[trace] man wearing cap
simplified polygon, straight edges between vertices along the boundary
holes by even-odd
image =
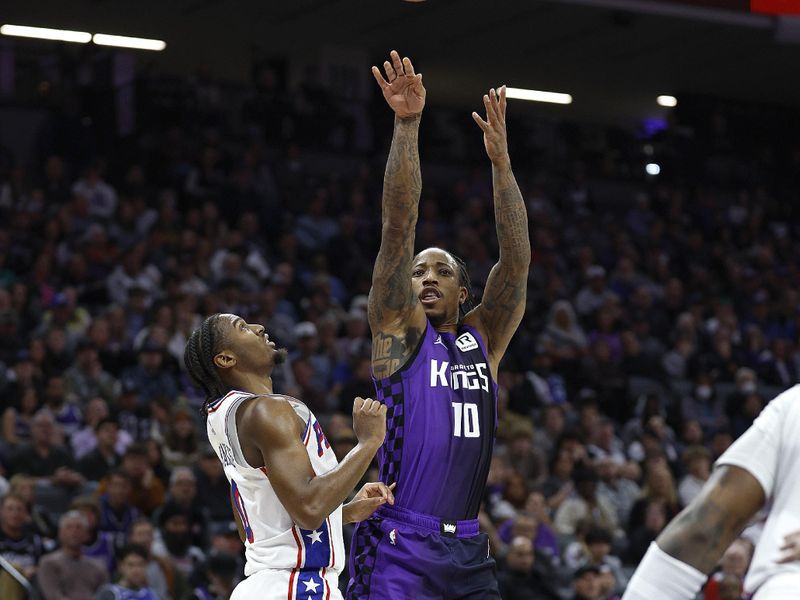
[[[600,578],[601,572],[599,567],[592,565],[586,565],[577,570],[573,577],[573,595],[570,600],[601,600],[601,593]]]

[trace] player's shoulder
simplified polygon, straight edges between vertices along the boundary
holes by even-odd
[[[285,433],[294,434],[300,422],[294,405],[301,404],[297,399],[281,394],[252,394],[247,398],[243,400],[238,410],[237,420],[245,430],[257,431],[259,435],[270,436],[279,436]]]
[[[784,410],[800,411],[800,383],[787,389],[776,396],[768,404]]]

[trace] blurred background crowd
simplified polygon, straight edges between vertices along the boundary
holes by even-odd
[[[373,396],[366,300],[380,233],[380,196],[392,118],[380,101],[351,109],[309,77],[287,93],[272,67],[255,69],[253,86],[233,91],[202,77],[172,81],[170,98],[142,89],[136,133],[116,137],[79,85],[41,128],[30,165],[0,147],[0,497],[0,553],[49,598],[106,598],[109,581],[134,590],[146,583],[160,600],[226,598],[242,575],[243,554],[231,513],[229,485],[205,435],[201,394],[188,379],[181,359],[188,334],[210,313],[230,312],[266,326],[272,339],[289,349],[289,360],[274,373],[275,391],[300,398],[316,413],[340,458],[355,444],[350,415],[354,396]],[[792,201],[800,188],[800,148],[772,144],[765,125],[720,102],[644,135],[609,127],[538,119],[511,103],[508,124],[512,161],[528,207],[533,251],[526,316],[500,368],[497,442],[480,519],[490,539],[505,600],[617,599],[651,540],[699,491],[718,457],[776,394],[800,381],[800,247]],[[432,104],[422,118],[423,187],[416,247],[443,246],[466,259],[477,296],[497,255],[490,170],[470,113]],[[707,599],[737,599],[758,531],[757,522],[730,548],[702,594]],[[23,597],[24,588],[3,574],[0,597]],[[658,159],[662,175],[645,175],[644,163]]]

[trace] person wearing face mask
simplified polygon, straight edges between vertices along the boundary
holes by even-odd
[[[725,424],[725,418],[722,401],[716,394],[713,378],[710,374],[701,372],[695,377],[693,389],[691,394],[683,398],[681,405],[683,418],[698,421],[706,432],[716,429]]]

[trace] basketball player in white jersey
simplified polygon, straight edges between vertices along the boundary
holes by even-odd
[[[355,522],[367,518],[384,502],[393,503],[393,491],[382,483],[367,483],[350,504],[341,504],[366,471],[386,434],[386,407],[371,399],[356,398],[353,410],[353,427],[359,443],[339,464],[318,422],[302,401],[273,393],[271,377],[273,366],[285,358],[286,350],[277,350],[262,326],[249,324],[234,314],[217,314],[208,318],[188,339],[184,359],[190,375],[206,392],[207,433],[229,479],[235,518],[246,550],[245,580],[236,587],[231,600],[340,600],[337,584],[345,559],[341,522]]]
[[[766,504],[768,515],[745,580],[745,592],[755,600],[784,600],[800,598],[800,565],[797,561],[797,532],[800,527],[800,384],[782,393],[769,403],[753,424],[717,461],[714,473],[695,500],[675,518],[651,545],[628,585],[622,600],[689,600],[693,598],[726,549],[761,508]]]

